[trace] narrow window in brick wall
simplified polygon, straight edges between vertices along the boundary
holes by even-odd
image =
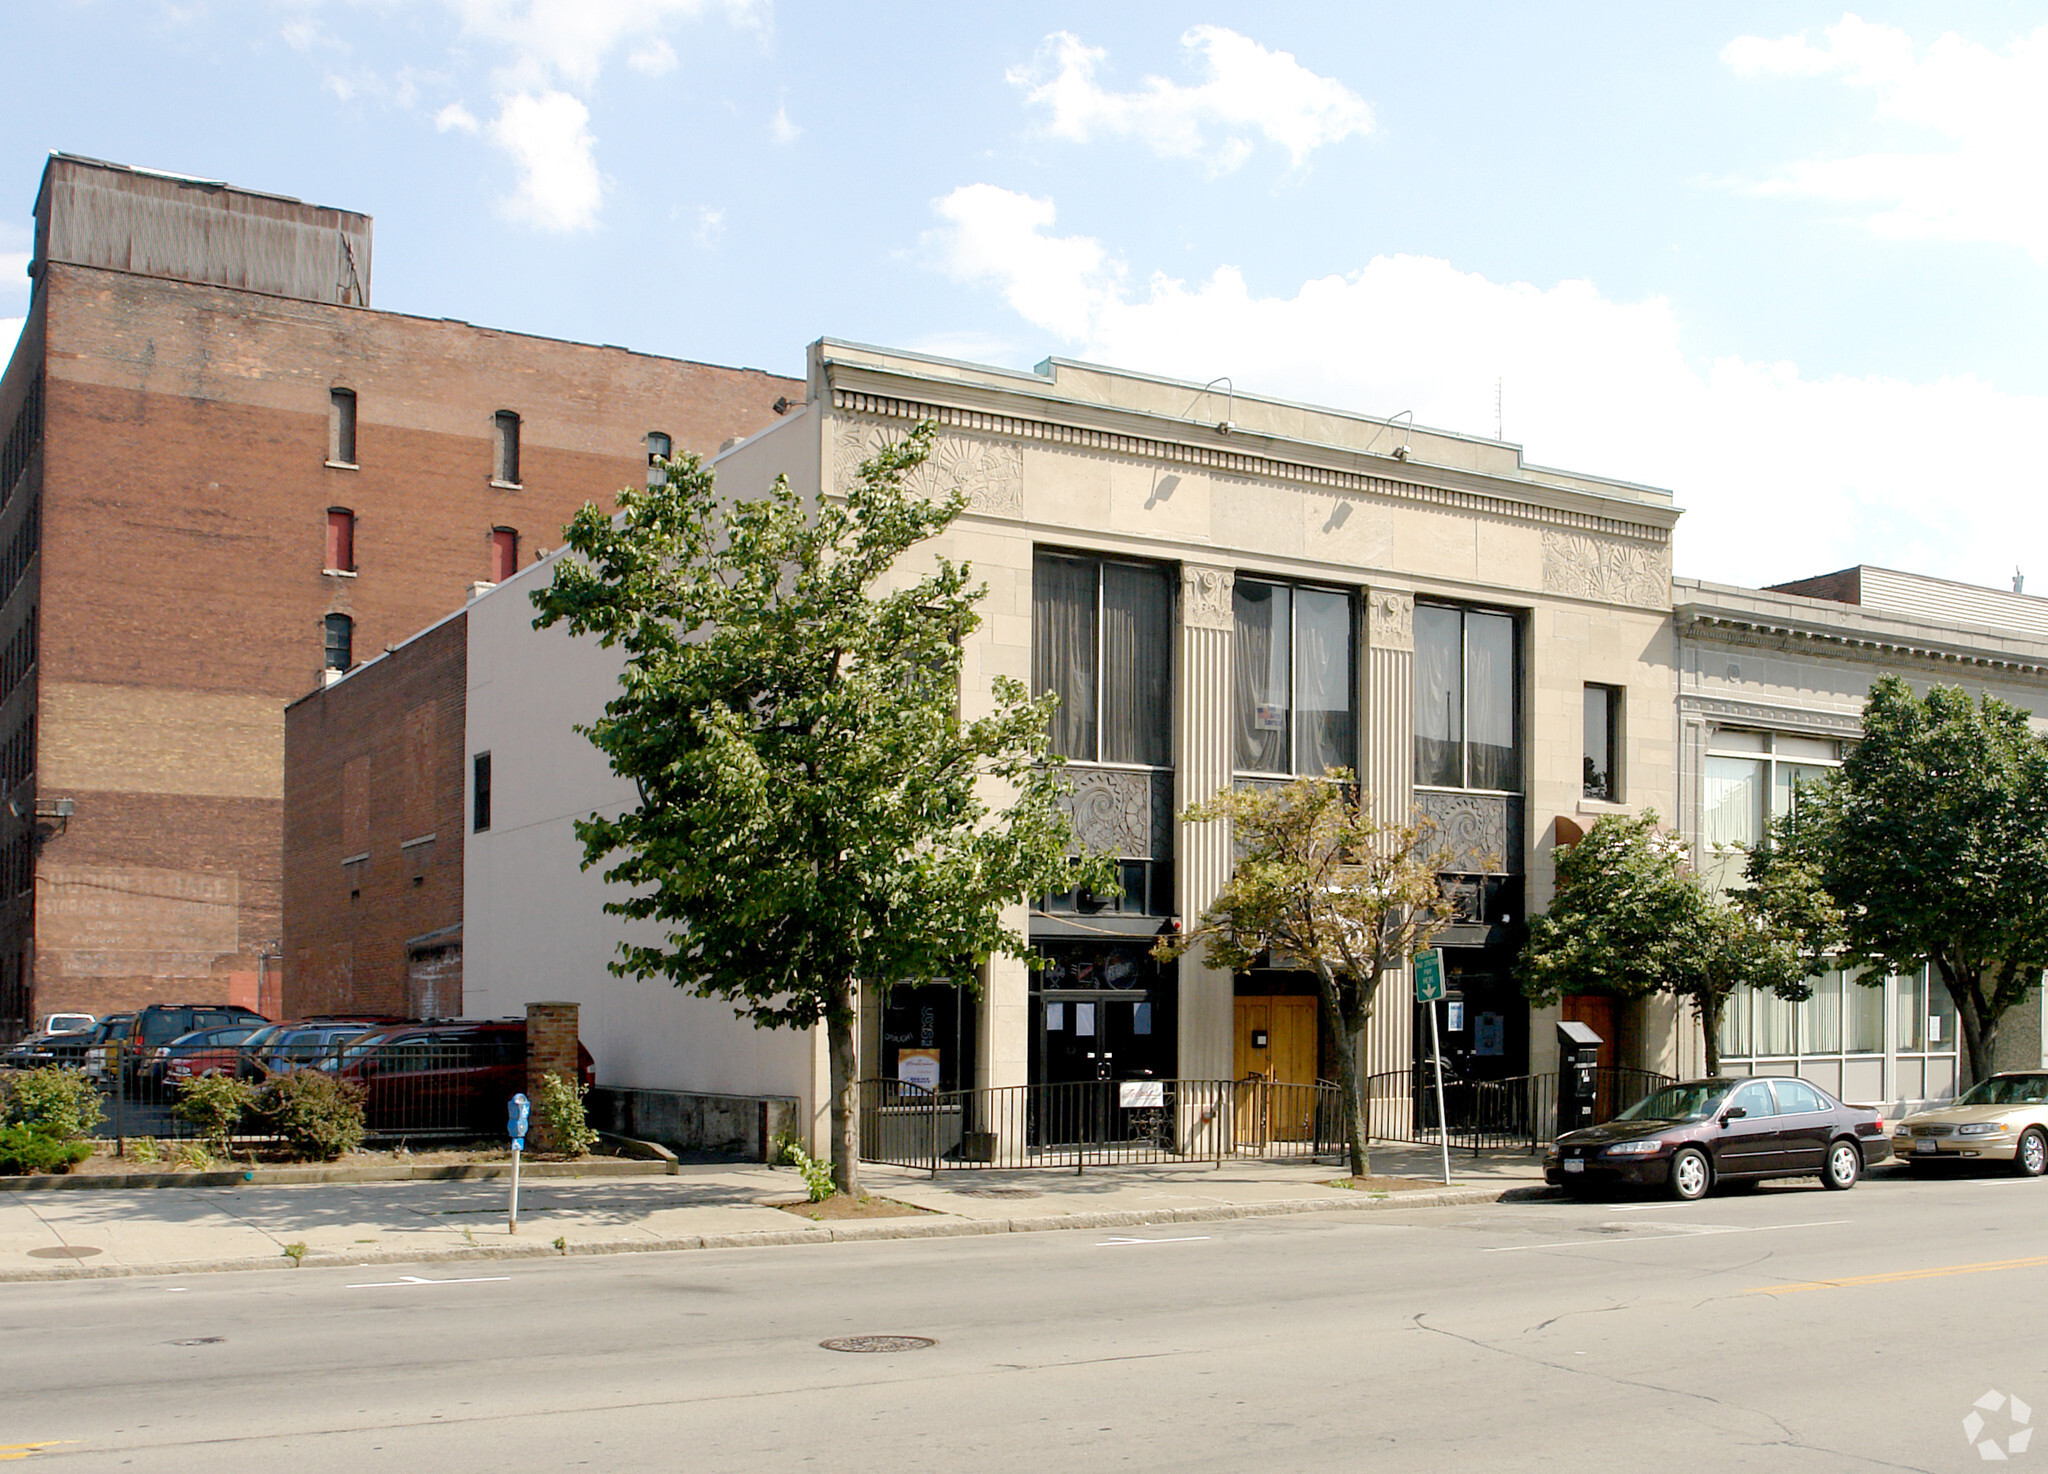
[[[355,517],[350,508],[330,507],[327,513],[327,536],[325,569],[332,571],[352,572],[356,569],[353,547],[353,532]]]
[[[472,832],[485,832],[491,827],[491,753],[483,752],[475,755],[473,760]]]
[[[504,527],[493,528],[491,536],[490,575],[491,582],[502,582],[512,577],[518,569],[518,534],[515,529]]]
[[[509,485],[520,485],[520,452],[521,418],[516,412],[501,410],[495,414],[495,449],[494,478],[497,482]]]
[[[326,670],[345,671],[352,666],[352,619],[346,614],[333,613],[324,617],[324,653]]]
[[[645,438],[648,466],[646,484],[650,487],[658,487],[665,484],[666,473],[660,463],[673,456],[673,440],[669,434],[662,432],[649,432]]]
[[[328,458],[330,463],[353,466],[357,463],[356,439],[357,401],[355,391],[343,388],[332,388],[330,393],[329,437]]]

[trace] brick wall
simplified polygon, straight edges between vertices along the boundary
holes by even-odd
[[[40,703],[38,794],[75,801],[67,830],[44,845],[36,901],[34,1007],[106,1010],[146,1001],[219,999],[252,985],[260,950],[283,935],[284,706],[322,682],[325,616],[349,615],[360,662],[461,607],[472,583],[489,578],[493,528],[518,529],[521,563],[557,543],[575,509],[644,479],[647,432],[703,453],[774,422],[777,399],[802,400],[801,381],[434,320],[53,263],[43,273],[8,392],[39,362],[46,374],[39,662],[31,698]],[[361,949],[324,935],[285,962],[315,968],[305,990],[287,983],[286,1007],[311,1009],[359,970],[363,987],[394,988],[388,935]],[[327,465],[330,389],[356,393],[356,468]],[[521,486],[493,486],[494,415],[504,409],[521,415]],[[354,512],[354,570],[326,570],[328,512],[338,506]],[[460,727],[392,717],[419,750],[460,739]],[[460,838],[442,835],[429,870],[441,875]],[[399,787],[387,795],[395,813],[426,800]],[[368,882],[395,859],[374,848]]]
[[[528,1002],[527,1007],[527,1096],[536,1106],[531,1132],[533,1148],[540,1151],[560,1150],[560,1145],[551,1139],[538,1113],[542,1079],[553,1074],[580,1088],[582,1082],[578,1062],[579,1006],[576,1002]]]

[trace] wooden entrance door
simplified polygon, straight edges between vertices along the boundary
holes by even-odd
[[[1300,1140],[1312,1129],[1314,1092],[1310,1088],[1317,1082],[1319,1000],[1305,995],[1236,998],[1235,1076],[1238,1080],[1237,1135],[1241,1141]]]

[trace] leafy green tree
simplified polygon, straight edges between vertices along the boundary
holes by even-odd
[[[1727,1002],[1744,983],[1793,999],[1808,997],[1810,965],[1799,935],[1790,934],[1759,906],[1751,893],[1717,897],[1691,869],[1683,839],[1660,830],[1654,811],[1635,816],[1604,815],[1579,842],[1556,852],[1556,892],[1548,911],[1534,919],[1516,968],[1523,990],[1533,1001],[1547,1004],[1573,993],[1606,993],[1630,999],[1665,993],[1689,1003],[1703,1031],[1708,1074],[1718,1074],[1720,1024]]]
[[[1106,863],[1069,861],[1071,837],[1045,735],[1052,704],[999,677],[988,715],[963,720],[958,699],[963,644],[979,622],[968,566],[939,558],[915,579],[897,569],[905,553],[947,528],[966,505],[963,493],[933,501],[905,487],[905,476],[928,456],[934,431],[927,425],[866,463],[844,500],[806,501],[781,480],[759,500],[720,498],[710,470],[692,456],[671,463],[661,486],[622,490],[616,518],[589,505],[572,521],[552,586],[535,594],[539,628],[558,624],[626,653],[620,693],[584,732],[618,773],[635,781],[639,803],[615,817],[598,814],[576,824],[585,859],[623,892],[607,912],[661,928],[658,941],[622,941],[611,971],[727,1000],[758,1027],[825,1028],[829,1051],[833,1174],[840,1192],[858,1193],[856,1026],[861,988],[960,975],[996,952],[1025,956],[1025,941],[1000,924],[999,909],[1028,895],[1112,882]]]
[[[1323,1022],[1335,1049],[1351,1173],[1368,1176],[1369,1160],[1358,1051],[1383,974],[1402,966],[1451,920],[1451,903],[1439,877],[1451,866],[1450,852],[1427,848],[1434,828],[1426,819],[1395,826],[1374,819],[1348,771],[1334,768],[1322,778],[1300,778],[1280,788],[1230,789],[1186,810],[1185,822],[1229,822],[1239,856],[1233,873],[1191,931],[1159,944],[1154,954],[1167,961],[1199,946],[1206,965],[1238,972],[1266,952],[1307,966],[1317,977]]]
[[[2048,744],[2030,730],[2026,712],[1988,696],[1976,701],[1959,688],[1935,686],[1919,697],[1903,679],[1887,675],[1873,685],[1865,704],[1862,738],[1835,774],[1802,792],[1802,803],[1774,825],[1770,845],[1755,856],[1751,872],[1787,897],[1818,895],[1840,911],[1845,966],[1870,967],[1877,978],[1931,968],[1953,998],[1973,1079],[1995,1072],[1995,1043],[2004,1015],[2026,996],[2048,964]]]

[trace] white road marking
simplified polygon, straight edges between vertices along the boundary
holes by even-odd
[[[1827,1220],[1801,1223],[1743,1226],[1696,1224],[1676,1224],[1650,1221],[1646,1226],[1670,1230],[1662,1234],[1601,1240],[1589,1238],[1535,1244],[1500,1246],[1481,1250],[1482,1253],[1517,1252],[1554,1248],[1583,1247],[1595,1242],[1618,1244],[1665,1242],[1680,1238],[1746,1233],[1827,1226],[1843,1226],[1852,1220]]]
[[[509,1281],[510,1276],[466,1277],[462,1278],[434,1279],[410,1276],[405,1276],[395,1281],[348,1285],[347,1288],[372,1288],[405,1287],[435,1284],[455,1284]]]
[[[1140,1238],[1120,1237],[1098,1243],[1096,1247],[1124,1246],[1142,1244],[1190,1242],[1208,1240],[1209,1235],[1162,1238]]]

